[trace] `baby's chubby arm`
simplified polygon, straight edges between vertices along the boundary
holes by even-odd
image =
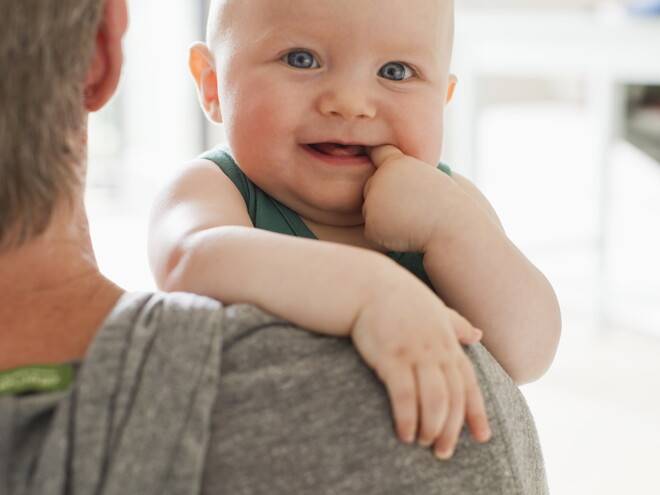
[[[491,437],[483,399],[471,364],[459,344],[477,341],[481,335],[466,320],[448,308],[423,284],[387,257],[369,250],[268,232],[253,228],[242,197],[231,181],[212,163],[198,159],[157,198],[150,226],[149,257],[158,285],[165,290],[182,290],[209,296],[228,304],[242,302],[254,304],[269,312],[303,327],[328,335],[351,337],[359,353],[384,382],[390,396],[397,432],[403,441],[410,442],[416,438],[423,444],[432,446],[439,457],[451,456],[465,420],[477,441],[486,441]]]
[[[377,170],[365,187],[365,230],[367,239],[386,250],[424,252],[424,267],[441,298],[484,332],[483,343],[518,384],[535,380],[545,372],[554,358],[561,328],[559,308],[555,294],[547,280],[525,257],[507,237],[494,210],[478,189],[466,179],[455,173],[451,177],[439,170],[404,154],[394,146],[386,145],[371,149],[370,155]]]

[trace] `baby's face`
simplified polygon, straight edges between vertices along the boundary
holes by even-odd
[[[349,225],[361,223],[362,192],[365,182],[376,170],[364,152],[365,148],[391,143],[407,154],[435,166],[440,159],[443,131],[443,113],[448,87],[448,70],[452,41],[453,11],[448,0],[229,0],[223,18],[225,27],[211,48],[215,55],[220,109],[228,139],[238,163],[252,181],[305,218],[332,225]]]

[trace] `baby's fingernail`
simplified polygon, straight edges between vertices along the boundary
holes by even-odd
[[[453,449],[451,448],[444,448],[442,449],[436,450],[434,453],[435,457],[439,460],[445,461],[450,459],[452,457],[453,453]]]
[[[403,442],[406,444],[412,444],[414,441],[414,435],[410,434],[404,434],[400,436],[402,442]]]
[[[417,444],[423,448],[427,448],[431,446],[432,442],[425,440],[419,439]]]

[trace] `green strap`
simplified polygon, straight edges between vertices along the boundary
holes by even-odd
[[[73,365],[67,364],[62,365],[46,365],[24,366],[5,371],[0,371],[0,395],[18,394],[30,392],[52,392],[66,389],[72,384],[74,377],[74,369]]]

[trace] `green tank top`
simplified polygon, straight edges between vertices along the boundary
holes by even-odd
[[[311,239],[317,239],[297,213],[270,196],[258,187],[244,174],[231,155],[229,148],[225,145],[221,145],[201,155],[200,158],[206,159],[216,163],[235,185],[240,192],[246,204],[249,216],[254,226],[264,230]],[[390,252],[386,255],[391,258],[416,276],[434,291],[432,284],[423,267],[423,254],[419,253],[399,252]],[[451,176],[451,170],[445,163],[439,163],[438,168]]]

